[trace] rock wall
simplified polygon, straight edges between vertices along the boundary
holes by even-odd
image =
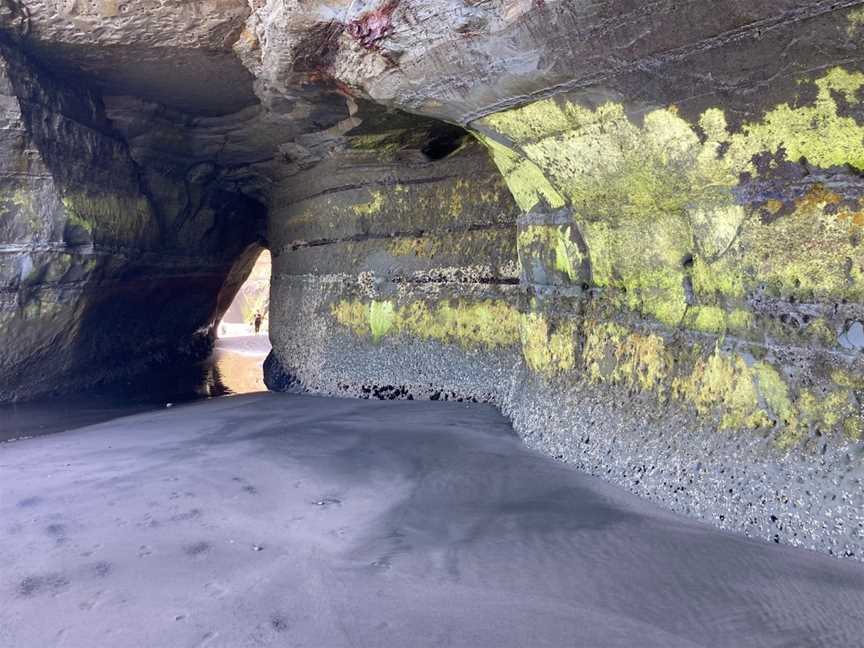
[[[185,179],[163,169],[159,188],[145,176],[130,155],[128,145],[112,127],[97,94],[65,84],[35,64],[14,45],[0,45],[0,74],[4,127],[0,133],[0,343],[0,400],[24,398],[55,391],[72,391],[137,370],[155,361],[172,359],[179,352],[195,355],[208,352],[210,327],[250,269],[263,226],[264,209],[247,198],[208,185],[206,178]]]
[[[311,169],[285,179],[272,196],[268,235],[273,261],[271,292],[271,339],[283,369],[300,378],[307,387],[349,395],[385,397],[440,397],[445,395],[492,398],[518,361],[520,291],[515,222],[518,211],[506,187],[483,147],[460,128],[439,131],[431,124],[424,128],[348,132],[346,150]]]
[[[364,178],[350,181],[351,191],[321,190],[326,199],[276,193],[293,208],[270,211],[270,239],[277,248],[273,340],[283,385],[379,397],[476,398],[498,402],[529,444],[679,510],[757,536],[859,558],[864,548],[862,440],[864,391],[861,228],[864,224],[864,75],[859,48],[860,3],[727,3],[674,10],[663,2],[649,5],[554,3],[466,10],[457,32],[423,31],[416,2],[346,20],[327,67],[348,89],[393,106],[462,124],[487,149],[519,210],[513,227],[478,240],[424,223],[421,238],[405,241],[405,228],[427,213],[414,197],[403,201],[404,151],[384,132],[367,141],[387,163],[374,176],[393,188],[378,195]],[[461,198],[473,201],[487,193],[485,172],[462,177]],[[449,222],[451,200],[443,196],[436,201],[436,223]],[[468,154],[473,145],[429,166],[448,169]],[[477,206],[460,214],[459,225],[473,228]],[[338,177],[330,165],[317,168],[320,178]],[[321,229],[305,230],[311,209]],[[497,200],[494,208],[512,217],[514,210]],[[262,18],[268,29],[288,17]],[[457,18],[448,4],[437,17]]]

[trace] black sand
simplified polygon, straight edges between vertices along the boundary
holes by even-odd
[[[70,432],[0,445],[0,647],[303,646],[333,648],[344,646],[520,646],[864,646],[864,568],[861,564],[736,537],[673,515],[526,449],[493,408],[452,403],[377,402],[261,394],[217,399],[134,416]]]

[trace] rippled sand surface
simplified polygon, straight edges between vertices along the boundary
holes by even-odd
[[[128,417],[73,431],[0,445],[0,646],[124,647],[414,647],[437,646],[493,647],[864,646],[864,565],[733,536],[670,514],[526,449],[493,408],[453,403],[376,402],[265,394],[216,399]]]

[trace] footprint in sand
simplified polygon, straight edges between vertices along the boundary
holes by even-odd
[[[280,633],[287,631],[289,629],[289,625],[286,619],[281,615],[277,613],[271,615],[270,622],[270,626],[275,632]]]
[[[108,576],[113,570],[113,566],[110,562],[104,561],[100,561],[92,565],[92,570],[93,574],[99,578],[104,578]]]
[[[213,631],[204,634],[198,643],[194,644],[195,648],[200,648],[212,644],[213,641],[218,638],[219,634],[220,633]]]
[[[19,584],[17,588],[17,593],[20,598],[28,598],[46,593],[55,594],[67,587],[70,583],[69,578],[61,573],[46,573],[48,574],[33,575],[25,577]]]
[[[183,550],[186,555],[192,558],[202,558],[211,552],[212,548],[211,544],[205,541],[200,541],[195,543],[183,546]]]
[[[98,591],[86,600],[81,602],[78,606],[80,610],[85,611],[90,611],[94,609],[102,604],[103,592],[102,590],[98,590]]]
[[[209,582],[204,585],[204,589],[210,597],[217,599],[221,599],[229,593],[229,588],[220,582]]]

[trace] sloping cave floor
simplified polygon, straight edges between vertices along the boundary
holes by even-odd
[[[459,403],[385,402],[257,393],[177,405],[68,431],[0,444],[0,646],[342,647],[461,646],[469,647],[662,646],[864,646],[864,565],[811,552],[746,539],[676,516],[527,449],[492,407]]]

